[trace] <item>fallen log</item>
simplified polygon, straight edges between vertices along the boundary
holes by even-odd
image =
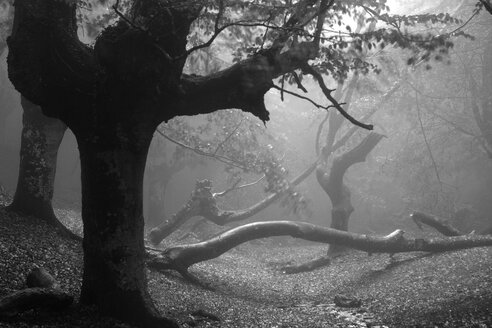
[[[442,234],[446,236],[457,236],[464,235],[464,233],[452,226],[447,220],[431,215],[420,212],[414,212],[409,216],[422,231],[422,224],[427,225],[435,229]]]
[[[48,288],[52,288],[56,289],[59,288],[59,285],[53,276],[47,271],[44,268],[36,266],[31,271],[27,276],[26,281],[26,285],[30,288],[35,287]]]
[[[387,253],[391,254],[403,252],[439,252],[486,246],[492,246],[492,236],[470,235],[442,238],[418,239],[404,237],[404,231],[396,230],[386,236],[372,236],[341,231],[334,229],[318,226],[309,223],[289,221],[267,221],[248,224],[234,228],[203,242],[174,246],[166,249],[150,258],[147,263],[149,268],[159,270],[175,270],[185,275],[190,266],[197,263],[215,258],[235,247],[245,242],[257,239],[278,236],[287,236],[317,242],[341,245],[371,253]]]

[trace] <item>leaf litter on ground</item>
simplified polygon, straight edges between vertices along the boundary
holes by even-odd
[[[312,272],[289,275],[283,274],[279,269],[282,265],[302,262],[323,254],[326,250],[326,245],[302,242],[293,239],[277,237],[243,244],[215,259],[194,265],[190,271],[211,288],[207,289],[188,283],[178,274],[171,271],[165,274],[148,271],[149,290],[162,315],[176,319],[183,327],[274,327],[282,328],[351,327],[491,327],[492,321],[492,248],[480,248],[436,254],[412,253],[395,255],[393,259],[384,254],[369,256],[365,252],[353,251],[334,259],[330,265]],[[83,255],[80,243],[62,237],[41,221],[9,212],[4,208],[10,201],[7,195],[0,195],[0,297],[25,287],[25,277],[34,265],[42,266],[57,279],[62,289],[77,297],[80,292]],[[8,322],[0,322],[0,327],[129,327],[110,318],[102,317],[91,308],[74,307],[64,313],[52,313],[32,310]],[[77,233],[81,233],[80,212],[72,209],[56,210],[61,221]],[[338,294],[361,300],[361,307],[345,308],[335,306],[334,299]],[[173,238],[169,238],[162,247],[173,243]]]

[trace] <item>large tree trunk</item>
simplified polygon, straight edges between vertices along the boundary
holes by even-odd
[[[83,282],[80,301],[85,304],[95,304],[103,311],[116,317],[146,327],[176,327],[171,321],[159,317],[157,310],[154,306],[147,291],[144,261],[144,243],[143,239],[144,223],[142,208],[143,186],[143,178],[147,153],[152,135],[152,129],[142,129],[119,126],[115,128],[103,125],[98,131],[82,136],[77,135],[80,153],[82,174],[82,214],[84,225],[84,267]]]

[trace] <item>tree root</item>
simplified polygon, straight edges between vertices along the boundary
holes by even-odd
[[[73,296],[58,289],[58,284],[54,278],[43,268],[35,267],[27,277],[27,282],[28,288],[14,292],[0,299],[0,317],[6,318],[11,317],[31,309],[63,310],[69,307],[73,302]]]

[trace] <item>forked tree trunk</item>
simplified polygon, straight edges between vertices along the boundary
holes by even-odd
[[[51,223],[58,225],[58,221],[54,214],[52,206],[52,200],[54,189],[54,182],[56,170],[58,148],[62,140],[67,127],[64,123],[57,119],[47,117],[42,113],[41,108],[22,97],[21,102],[23,109],[23,127],[21,139],[20,162],[19,173],[17,187],[10,209],[43,219]]]
[[[142,207],[143,193],[143,178],[147,153],[152,135],[152,129],[145,133],[137,128],[104,126],[98,129],[105,131],[92,133],[81,136],[76,134],[80,152],[82,176],[82,214],[84,225],[84,267],[83,282],[80,301],[85,304],[94,304],[104,312],[124,320],[145,327],[177,327],[173,322],[160,317],[148,294],[144,262],[144,223]]]
[[[344,231],[348,231],[348,224],[350,216],[354,209],[351,203],[351,194],[349,189],[343,182],[345,174],[349,167],[357,163],[365,161],[367,156],[381,140],[383,136],[376,133],[371,133],[358,145],[345,153],[334,159],[329,174],[321,167],[317,169],[317,179],[320,185],[330,198],[332,205],[331,216],[332,214],[331,228]],[[330,245],[328,253],[332,255],[339,253],[344,250],[344,247],[339,245]]]

